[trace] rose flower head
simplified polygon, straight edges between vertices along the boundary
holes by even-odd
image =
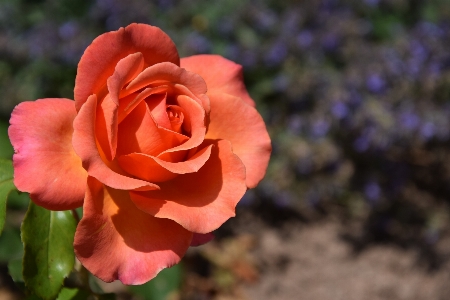
[[[173,41],[159,28],[143,24],[132,24],[124,28],[100,35],[86,49],[78,65],[74,91],[74,100],[55,98],[20,103],[13,111],[10,122],[9,135],[15,150],[13,160],[15,185],[21,191],[30,193],[31,200],[48,210],[68,210],[83,206],[83,216],[77,227],[74,240],[75,253],[80,262],[94,275],[107,282],[118,279],[125,284],[142,284],[153,278],[160,270],[178,263],[189,247],[204,244],[213,238],[212,232],[235,214],[235,207],[247,189],[255,187],[265,174],[271,151],[271,143],[265,125],[243,83],[241,66],[218,55],[197,55],[180,59]]]

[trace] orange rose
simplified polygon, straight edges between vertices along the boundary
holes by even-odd
[[[29,193],[35,203],[51,210],[69,210],[83,205],[84,213],[76,231],[74,245],[76,255],[83,265],[96,276],[108,282],[118,279],[127,284],[141,284],[153,278],[162,269],[177,264],[190,245],[198,245],[209,241],[214,230],[235,214],[235,206],[248,188],[255,187],[265,174],[271,150],[270,140],[263,121],[243,84],[241,66],[216,55],[201,55],[180,59],[172,40],[158,28],[142,24],[132,24],[127,27],[98,36],[86,50],[79,63],[74,92],[75,101],[67,99],[45,99],[22,103],[14,109],[10,122],[9,135],[16,152],[14,156],[15,182],[18,189]]]

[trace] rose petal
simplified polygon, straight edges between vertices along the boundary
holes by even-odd
[[[190,246],[199,246],[207,243],[214,239],[214,234],[210,233],[202,234],[194,233],[193,236]]]
[[[181,128],[183,124],[185,111],[180,106],[174,105],[168,105],[166,109],[166,116],[168,117],[170,124],[172,130],[176,132],[181,132]]]
[[[166,107],[167,93],[163,94],[153,94],[151,95],[145,100],[153,118],[155,122],[158,127],[163,127],[167,129],[172,129],[171,123],[169,119],[167,114]]]
[[[192,233],[186,230],[176,223],[170,220],[156,218],[141,211],[130,201],[128,192],[108,188],[94,178],[89,177],[83,216],[77,228],[74,241],[74,249],[77,257],[83,265],[93,274],[106,282],[110,282],[117,279],[126,285],[142,284],[153,278],[163,269],[177,264],[188,248],[192,239]]]
[[[107,83],[109,94],[104,98],[101,101],[100,107],[97,109],[96,124],[97,139],[107,159],[111,161],[114,159],[116,153],[117,143],[119,95],[122,87],[142,71],[144,63],[142,54],[138,52],[138,53],[131,54],[119,61],[112,76],[108,78]]]
[[[170,62],[179,66],[179,57],[175,46],[171,39],[159,28],[143,24],[132,24],[124,28],[103,34],[96,38],[85,51],[78,65],[74,94],[77,112],[87,100],[90,95],[95,94],[101,99],[106,95],[106,88],[105,84],[110,76],[114,73],[115,67],[120,60],[130,54],[141,52],[145,61],[144,68],[160,62]]]
[[[116,105],[119,105],[119,98],[120,92],[126,84],[136,77],[140,73],[142,72],[144,64],[144,59],[142,53],[138,52],[129,55],[118,62],[115,68],[115,70],[112,76],[108,78],[107,83],[109,93],[111,98]]]
[[[192,72],[199,74],[206,82],[208,89],[208,94],[217,94],[226,93],[243,99],[248,104],[254,107],[255,105],[254,101],[250,98],[243,81],[243,77],[242,66],[224,58],[224,57],[217,55],[211,55],[204,54],[200,55],[196,55],[180,59],[180,66]]]
[[[191,136],[188,141],[176,147],[171,148],[163,152],[164,153],[174,152],[184,150],[188,150],[198,146],[202,143],[205,137],[206,130],[205,119],[205,110],[195,101],[191,98],[180,94],[177,98],[178,105],[182,108],[185,113],[185,117],[183,123],[183,129],[188,129]]]
[[[101,157],[96,143],[94,127],[96,114],[97,100],[95,95],[91,95],[86,102],[81,108],[73,123],[73,127],[74,129],[72,141],[75,152],[79,155],[83,163],[83,167],[87,170],[88,174],[96,178],[104,184],[113,188],[128,190],[141,190],[158,189],[159,187],[154,184],[140,180],[135,179],[122,175],[112,170],[111,166],[107,166]]]
[[[119,139],[117,151],[118,155],[126,155],[132,153],[142,153],[155,156],[168,149],[175,147],[188,140],[188,137],[178,133],[157,127],[145,102],[141,102],[122,122],[119,126]]]
[[[72,124],[76,114],[74,101],[67,99],[42,99],[34,102],[24,102],[15,107],[10,120],[9,136],[15,150],[13,159],[14,167],[14,183],[20,191],[29,192],[32,200],[37,204],[51,210],[67,210],[82,206],[86,185],[87,172],[82,167],[81,160],[74,151],[71,140],[73,131]]]
[[[133,111],[135,107],[148,97],[150,97],[155,94],[166,94],[169,87],[164,85],[153,88],[147,88],[141,91],[130,94],[120,99],[119,107],[118,120],[119,125],[127,115]]]
[[[245,168],[237,156],[232,153],[230,142],[223,141],[205,141],[205,145],[213,143],[212,152],[209,159],[198,172],[180,175],[171,181],[160,183],[161,191],[135,192],[130,192],[131,200],[142,210],[160,218],[167,218],[175,221],[190,231],[198,233],[208,233],[216,229],[231,217],[235,216],[235,206],[246,191],[245,180]]]
[[[179,174],[183,174],[196,172],[203,166],[210,156],[212,144],[211,145],[200,150],[193,156],[182,162],[178,162],[174,163],[165,161],[153,156],[146,155],[141,153],[133,153],[119,157],[118,160],[121,167],[130,174],[147,181],[152,182],[163,182],[174,178]]]
[[[112,161],[116,155],[117,143],[118,119],[117,121],[118,113],[118,106],[111,98],[108,94],[102,101],[96,112],[96,124],[95,128],[97,140],[106,158],[110,161]]]
[[[271,150],[271,142],[262,118],[254,108],[240,100],[242,99],[225,94],[209,94],[211,102],[211,111],[209,128],[206,136],[210,139],[224,139],[231,142],[234,153],[241,159],[245,166],[246,170],[246,183],[249,188],[254,188],[264,176],[270,158]]]
[[[184,69],[179,67],[176,65],[169,62],[164,62],[149,67],[143,71],[122,91],[121,96],[123,96],[141,89],[145,87],[155,87],[161,85],[172,85],[170,86],[179,85],[184,86],[188,91],[197,97],[190,97],[198,102],[205,109],[209,108],[209,103],[203,103],[206,101],[203,97],[207,90],[206,84],[202,77],[195,73],[189,72]]]

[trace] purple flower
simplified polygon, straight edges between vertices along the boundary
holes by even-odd
[[[379,93],[383,91],[384,91],[386,84],[384,79],[378,74],[374,73],[374,74],[369,75],[366,81],[366,85],[368,90],[374,93]]]
[[[435,134],[436,130],[435,125],[431,122],[426,122],[421,126],[420,131],[421,136],[427,140],[432,138]]]
[[[364,3],[370,6],[374,7],[378,5],[379,4],[379,0],[364,0]]]
[[[77,34],[79,30],[78,25],[75,21],[69,21],[60,26],[58,31],[61,38],[65,40],[68,40],[72,38]]]
[[[318,120],[314,122],[311,129],[311,133],[313,137],[315,137],[319,138],[324,136],[328,133],[330,126],[329,122],[328,122],[324,120]]]
[[[264,57],[266,65],[270,66],[274,66],[278,65],[283,62],[283,61],[286,57],[288,52],[287,48],[284,42],[280,41],[278,41],[269,49],[268,53]]]
[[[409,130],[414,130],[419,125],[420,121],[420,119],[418,115],[412,112],[405,112],[400,115],[400,122],[401,126]]]
[[[354,141],[353,146],[356,151],[361,153],[367,151],[370,145],[370,142],[368,137],[363,135],[364,136],[361,136],[357,139]]]
[[[302,30],[297,36],[296,41],[298,46],[302,48],[306,48],[310,46],[312,44],[314,37],[310,30]]]
[[[373,203],[377,202],[379,199],[381,195],[381,189],[378,183],[372,181],[368,183],[367,183],[364,188],[364,193],[366,197],[369,201]]]
[[[292,201],[291,202],[292,197],[290,193],[287,191],[282,191],[277,193],[276,193],[274,198],[275,202],[274,200],[275,205],[281,208],[287,207]]]
[[[336,34],[332,33],[327,33],[322,39],[322,44],[323,48],[327,51],[335,51],[337,48],[339,44],[339,38]]]
[[[238,61],[241,64],[245,67],[250,68],[255,66],[257,62],[257,54],[253,51],[247,50],[242,53],[241,56]]]
[[[187,39],[187,48],[196,53],[206,53],[210,51],[211,45],[210,41],[204,36],[198,33],[194,32],[195,33],[190,34],[188,38]]]
[[[173,5],[173,1],[171,0],[157,0],[159,8],[164,9],[168,9],[172,7]]]
[[[299,134],[302,127],[302,122],[303,124],[301,117],[298,115],[294,115],[290,117],[288,121],[288,127],[289,131],[295,134]]]
[[[335,103],[334,103],[331,109],[332,114],[336,117],[336,118],[341,119],[347,116],[349,111],[347,105],[341,102],[337,102]]]

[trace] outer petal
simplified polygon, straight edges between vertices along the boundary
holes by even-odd
[[[208,94],[216,94],[225,93],[242,98],[246,103],[254,107],[255,105],[254,101],[250,98],[243,81],[243,77],[242,66],[231,61],[219,55],[213,55],[204,54],[200,55],[196,55],[184,58],[181,59],[180,63],[181,67],[198,74],[205,80],[208,88]]]
[[[103,34],[96,38],[92,43],[85,51],[78,65],[74,94],[77,112],[91,94],[97,94],[101,100],[106,92],[106,84],[107,80],[114,72],[115,67],[119,60],[132,53],[141,52],[144,58],[145,63],[145,67],[161,62],[171,62],[179,66],[179,57],[175,46],[171,39],[159,28],[143,24],[132,24],[124,28]]]
[[[73,209],[82,205],[86,186],[87,172],[82,168],[81,160],[75,153],[71,142],[73,130],[72,124],[76,114],[74,101],[67,99],[43,99],[33,102],[24,102],[18,105],[12,113],[9,130],[9,136],[16,152],[13,158],[15,174],[14,183],[19,190],[29,193],[35,203],[48,209],[57,210]]]
[[[245,168],[237,156],[232,153],[230,144],[226,141],[215,141],[210,158],[198,172],[181,175],[168,182],[160,183],[161,191],[135,192],[130,192],[131,200],[142,210],[160,218],[167,218],[175,221],[190,231],[198,233],[208,233],[216,229],[231,217],[235,215],[235,206],[246,191],[245,180]],[[212,141],[205,141],[205,146]]]
[[[83,217],[79,224],[75,235],[74,246],[75,252],[78,258],[85,267],[96,276],[105,281],[110,282],[117,279],[128,285],[135,284],[143,284],[156,276],[159,271],[178,263],[188,248],[192,239],[192,234],[173,221],[165,219],[159,219],[145,213],[136,208],[129,198],[128,192],[107,188],[94,178],[89,176]]]
[[[108,166],[104,162],[101,157],[97,147],[94,128],[96,112],[97,100],[95,95],[91,95],[82,107],[74,121],[73,125],[74,131],[72,141],[75,151],[82,158],[83,166],[88,172],[88,174],[96,178],[105,184],[113,188],[128,190],[132,190],[137,189],[141,190],[158,189],[158,186],[151,183],[124,176],[114,171]]]
[[[262,118],[256,110],[242,101],[238,98],[225,94],[210,94],[211,106],[211,112],[209,128],[206,137],[210,139],[224,139],[231,142],[234,153],[241,159],[245,166],[246,170],[246,182],[248,187],[252,188],[256,186],[260,180],[264,177],[271,153],[271,141]]]
[[[210,233],[202,234],[194,233],[190,246],[199,246],[207,243],[214,239],[214,234]]]

